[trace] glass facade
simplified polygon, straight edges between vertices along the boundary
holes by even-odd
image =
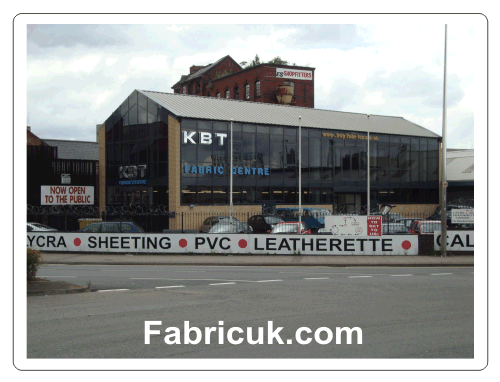
[[[233,204],[259,204],[265,200],[271,200],[284,204],[298,204],[298,128],[293,127],[233,123]],[[302,200],[303,204],[366,205],[367,141],[363,133],[302,128]],[[438,138],[420,138],[379,134],[372,134],[370,142],[370,177],[372,200],[381,203],[438,203]],[[181,204],[192,204],[205,205],[229,203],[229,173],[230,123],[196,120],[182,120],[181,128]]]
[[[108,119],[105,123],[106,159],[106,169],[107,205],[126,204],[168,204],[168,111],[139,92],[134,91]]]
[[[168,137],[168,110],[135,90],[105,122],[106,158],[106,205],[155,204],[168,206],[169,162]],[[280,204],[298,205],[299,149],[298,127],[233,123],[233,204],[261,204],[265,201],[274,201]],[[364,133],[308,128],[302,128],[302,204],[330,204],[339,209],[357,211],[360,205],[366,205],[367,149],[368,142]],[[438,203],[439,149],[438,138],[426,138],[381,134],[370,134],[370,165],[371,203]],[[180,125],[180,156],[181,205],[229,205],[230,126],[228,122],[197,120],[182,118]]]

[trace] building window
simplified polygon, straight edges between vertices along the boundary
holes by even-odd
[[[186,94],[187,92],[187,87],[185,84],[183,87],[183,94]]]
[[[197,92],[200,92],[201,90],[201,85],[199,81],[197,83]]]
[[[245,87],[245,99],[248,100],[250,99],[250,88],[249,84],[246,84]]]
[[[234,99],[238,100],[239,98],[239,89],[240,88],[236,87],[234,89]]]
[[[231,91],[227,90],[225,92],[225,98],[228,99],[230,98],[230,92]]]
[[[255,97],[259,97],[261,95],[260,92],[260,81],[256,81],[255,84]]]
[[[220,98],[220,94],[218,91],[216,94],[216,98]]]

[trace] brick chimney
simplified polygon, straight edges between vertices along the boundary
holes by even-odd
[[[194,65],[190,67],[190,74],[191,74],[204,67],[202,66],[196,66]]]

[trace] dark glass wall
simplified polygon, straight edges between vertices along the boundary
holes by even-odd
[[[258,204],[265,199],[285,204],[298,204],[298,180],[299,148],[298,129],[284,126],[271,126],[233,123],[233,167],[238,168],[233,176],[233,204]],[[436,203],[438,171],[438,139],[372,134],[370,144],[370,173],[372,194],[377,202],[408,203]],[[302,128],[302,202],[312,204],[333,204],[337,194],[366,193],[367,161],[367,139],[356,132],[341,132]],[[225,122],[182,120],[181,125],[181,183],[182,187],[181,204],[229,204],[229,176],[230,124]],[[259,169],[264,169],[266,173],[258,173]]]
[[[106,168],[107,204],[168,204],[168,112],[159,105],[139,92],[135,90],[108,119],[105,123],[106,155]]]

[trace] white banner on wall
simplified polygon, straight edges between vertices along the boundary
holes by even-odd
[[[371,216],[349,215],[333,215],[329,216],[325,216],[325,229],[331,232],[335,235],[370,236],[381,236],[382,232],[381,223],[381,216]]]
[[[312,80],[313,78],[313,72],[311,71],[303,70],[299,70],[284,68],[276,68],[276,77],[278,78],[295,79],[308,80]]]
[[[451,209],[451,223],[456,224],[473,224],[474,222],[474,209]]]
[[[389,235],[381,237],[353,237],[326,235],[266,235],[230,234],[226,235],[208,234],[132,234],[128,233],[118,234],[60,233],[35,233],[29,232],[27,236],[27,247],[48,252],[59,251],[122,253],[169,253],[173,254],[186,253],[207,253],[224,254],[228,253],[249,254],[291,255],[295,254],[308,255],[418,255],[418,235]]]
[[[474,251],[474,231],[447,231],[447,250],[452,251]],[[437,252],[441,247],[441,231],[434,231],[434,248]]]
[[[41,205],[94,205],[94,186],[41,186]]]

